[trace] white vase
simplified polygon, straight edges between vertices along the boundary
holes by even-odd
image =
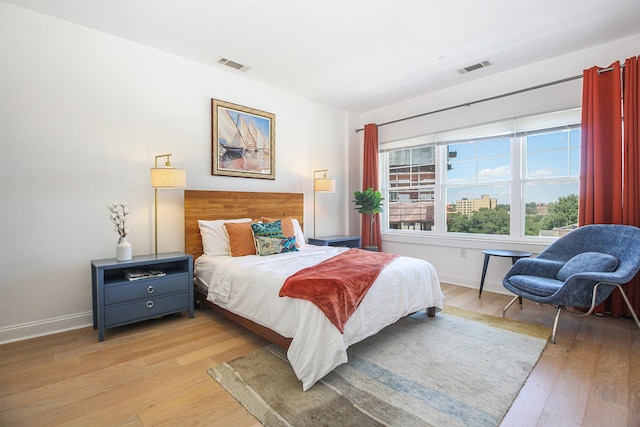
[[[120,237],[118,242],[116,246],[116,261],[126,261],[132,259],[132,245],[128,242],[126,237]]]

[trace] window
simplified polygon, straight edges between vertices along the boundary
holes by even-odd
[[[523,176],[523,198],[525,206],[525,236],[548,236],[557,237],[572,229],[577,225],[578,217],[579,171],[580,163],[580,129],[567,130],[544,133],[523,138],[526,149]]]
[[[444,187],[446,204],[446,231],[454,233],[471,233],[510,235],[509,206],[510,202],[511,162],[511,141],[507,138],[494,139],[446,145],[449,159]]]
[[[564,111],[509,120],[435,134],[381,145],[381,181],[387,204],[383,217],[386,231],[392,230],[443,235],[488,235],[506,238],[557,237],[576,227],[578,203],[580,139],[580,108]]]
[[[434,222],[434,190],[436,181],[435,174],[436,169],[435,154],[435,147],[432,146],[393,151],[388,154],[389,164],[388,172],[389,182],[388,194],[386,198],[389,202],[388,209],[388,228],[395,229],[432,230]]]

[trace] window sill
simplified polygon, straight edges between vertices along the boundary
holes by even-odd
[[[503,238],[499,237],[481,236],[472,235],[450,236],[419,234],[411,232],[385,232],[381,234],[383,242],[390,242],[403,244],[446,247],[473,249],[481,250],[494,247],[506,250],[515,250],[538,253],[547,248],[556,239],[544,238],[533,238],[525,240],[514,240],[508,237]]]

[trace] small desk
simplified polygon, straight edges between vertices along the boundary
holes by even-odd
[[[308,238],[308,243],[312,245],[321,246],[334,246],[339,247],[360,248],[360,236],[329,236],[327,237]]]
[[[481,296],[482,292],[486,275],[486,273],[490,257],[492,256],[505,257],[511,257],[513,265],[519,259],[529,257],[533,254],[532,253],[517,251],[503,250],[490,249],[481,251],[485,254],[482,273],[479,291],[479,299]]]

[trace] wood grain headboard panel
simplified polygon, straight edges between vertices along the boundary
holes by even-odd
[[[203,253],[200,231],[197,220],[207,220],[249,218],[257,220],[264,216],[273,218],[288,217],[296,218],[302,228],[304,213],[304,194],[300,193],[241,192],[229,191],[217,191],[185,190],[184,208],[185,232],[185,252],[192,255],[194,260]]]

